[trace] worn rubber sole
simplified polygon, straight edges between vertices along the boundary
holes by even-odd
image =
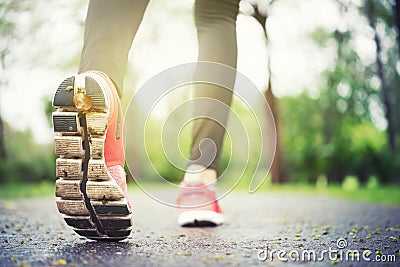
[[[130,235],[133,224],[132,215],[123,192],[107,171],[104,155],[104,146],[107,129],[107,124],[109,116],[109,104],[105,88],[106,84],[98,75],[94,74],[85,77],[79,76],[72,76],[64,80],[58,88],[54,96],[53,105],[57,110],[52,114],[54,131],[55,149],[58,157],[56,161],[56,198],[57,208],[63,216],[65,221],[77,233],[90,239],[99,240],[117,241],[125,239]],[[84,87],[88,96],[92,98],[92,108],[87,112],[81,114],[73,104],[73,96],[77,86]]]
[[[214,227],[220,225],[224,222],[224,217],[221,213],[213,212],[215,211],[199,210],[194,210],[190,211],[186,211],[179,214],[178,219],[178,224],[183,227]]]

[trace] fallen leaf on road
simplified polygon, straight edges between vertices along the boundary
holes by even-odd
[[[66,265],[67,263],[68,262],[64,259],[58,259],[60,260],[53,261],[52,260],[51,265]]]
[[[331,261],[331,265],[335,265],[339,263],[341,261],[338,259],[333,260]]]

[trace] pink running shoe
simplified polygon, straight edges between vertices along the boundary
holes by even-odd
[[[207,186],[202,183],[196,184],[195,185],[182,182],[179,189],[179,194],[177,202],[179,207],[178,225],[185,227],[211,227],[221,225],[224,221],[224,217],[221,209],[216,199],[216,192],[214,186]]]
[[[64,80],[58,88],[53,99],[53,106],[58,109],[53,114],[54,137],[56,153],[58,157],[56,161],[56,174],[58,178],[56,184],[57,207],[68,225],[72,227],[75,232],[90,239],[117,241],[125,239],[130,235],[133,223],[132,218],[131,205],[127,196],[126,175],[124,169],[124,135],[123,114],[115,86],[108,76],[103,73],[95,71],[91,71],[72,76]]]

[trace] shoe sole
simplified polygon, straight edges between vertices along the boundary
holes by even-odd
[[[178,224],[183,227],[214,227],[220,225],[224,222],[224,216],[220,213],[219,213],[212,211],[201,210],[195,211],[197,210],[194,210],[190,211],[186,211],[179,214],[178,219]]]
[[[63,216],[65,221],[79,235],[95,240],[119,241],[128,238],[133,227],[132,215],[123,192],[107,171],[104,155],[104,146],[109,115],[109,105],[104,82],[95,74],[83,77],[79,76],[80,81],[86,89],[86,94],[92,98],[92,108],[85,114],[78,111],[73,102],[74,90],[77,77],[73,76],[66,79],[61,83],[56,92],[53,101],[53,107],[58,109],[52,114],[54,133],[55,149],[57,157],[56,162],[56,199],[57,208]]]

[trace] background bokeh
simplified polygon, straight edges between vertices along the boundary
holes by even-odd
[[[307,183],[323,187],[329,184],[339,184],[345,188],[374,187],[399,182],[400,160],[399,134],[400,124],[399,56],[400,52],[400,17],[398,0],[274,0],[248,1],[242,0],[237,25],[239,55],[238,70],[247,76],[263,91],[277,121],[278,147],[269,182],[276,183]],[[2,0],[0,7],[0,183],[55,181],[55,160],[51,127],[51,99],[54,90],[66,75],[76,72],[79,61],[85,15],[88,1],[68,0],[51,1],[47,0]],[[150,4],[131,50],[122,101],[126,108],[136,89],[152,76],[168,67],[196,60],[197,43],[192,11],[194,1],[167,1],[153,0]],[[159,156],[161,145],[156,141],[150,144],[149,155],[157,160],[158,169],[168,180],[177,181],[184,175]],[[177,101],[189,99],[189,92],[164,100],[151,117],[155,128]],[[183,152],[190,149],[190,129],[184,131],[179,142]],[[232,107],[245,118],[249,111],[236,99]],[[229,148],[222,155],[222,169],[229,159]],[[152,181],[146,174],[150,171],[143,168],[141,179]],[[134,148],[127,148],[129,153],[134,153]],[[225,140],[225,146],[229,147],[229,140]]]

